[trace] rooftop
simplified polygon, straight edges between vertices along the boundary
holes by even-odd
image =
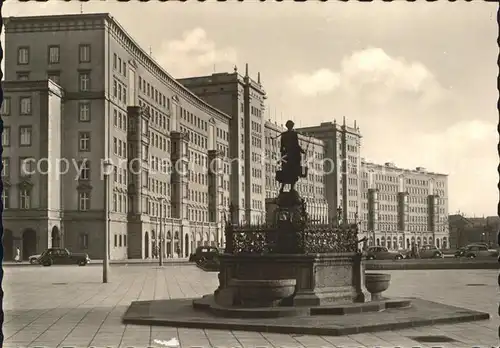
[[[16,24],[23,24],[23,29],[29,29],[30,24],[42,23],[47,22],[52,22],[60,24],[64,21],[77,20],[102,20],[112,24],[137,48],[143,59],[152,63],[159,69],[164,76],[166,82],[170,83],[181,90],[186,95],[193,100],[202,105],[208,110],[230,120],[231,117],[206,102],[197,96],[171,75],[150,55],[146,52],[120,24],[110,13],[86,13],[84,14],[47,15],[39,16],[18,16],[4,17],[5,31],[8,34]]]

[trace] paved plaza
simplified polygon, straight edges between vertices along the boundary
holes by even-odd
[[[263,333],[123,325],[120,319],[132,301],[141,300],[196,297],[213,292],[217,285],[217,273],[206,273],[191,265],[172,265],[161,267],[151,265],[113,266],[110,284],[101,284],[102,267],[55,266],[51,267],[6,267],[3,281],[5,321],[3,330],[5,338],[4,347],[162,347],[161,342],[177,337],[181,348],[196,347],[234,348],[239,347],[302,347],[306,348],[337,347],[499,347],[497,303],[498,299],[497,270],[455,270],[385,271],[392,274],[392,281],[386,296],[411,296],[491,313],[492,319],[478,322],[428,327],[337,337],[271,334]],[[408,337],[436,335],[449,337],[457,341],[453,343],[419,343]]]

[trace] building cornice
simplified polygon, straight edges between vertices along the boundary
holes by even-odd
[[[20,33],[50,31],[87,30],[99,30],[108,31],[136,60],[141,62],[143,67],[159,79],[165,84],[175,93],[181,96],[188,102],[196,106],[209,115],[215,117],[224,122],[229,122],[231,117],[207,103],[193,93],[174,78],[165,70],[149,55],[142,49],[139,45],[109,13],[94,13],[90,14],[81,14],[42,16],[10,17],[4,18],[5,28],[5,33]]]
[[[2,87],[5,93],[26,92],[47,92],[62,98],[64,97],[64,91],[62,87],[50,80],[36,80],[18,81],[10,80],[8,81],[2,81]]]

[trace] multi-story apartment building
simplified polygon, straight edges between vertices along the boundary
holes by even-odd
[[[335,219],[340,215],[342,221],[355,221],[358,217],[358,213],[361,202],[361,183],[359,179],[361,163],[361,134],[355,122],[353,127],[347,126],[345,119],[341,125],[336,122],[326,122],[322,123],[318,126],[306,127],[298,129],[300,133],[312,136],[323,141],[325,147],[323,157],[324,161],[324,175],[325,195],[328,207],[328,215],[330,220]]]
[[[38,250],[46,248],[49,243],[56,246],[60,244],[60,237],[62,213],[62,195],[60,179],[56,173],[58,169],[71,172],[73,168],[72,163],[63,163],[59,161],[62,151],[60,139],[63,125],[62,108],[63,91],[59,86],[51,81],[43,81],[3,82],[4,99],[1,111],[4,125],[2,136],[3,152],[2,161],[3,169],[2,174],[3,186],[2,199],[4,210],[3,217],[4,233],[3,240],[5,260],[12,260],[14,251],[18,248],[26,254],[35,254]]]
[[[296,185],[296,189],[305,200],[307,211],[310,216],[311,220],[317,221],[326,222],[328,218],[328,206],[326,196],[326,192],[323,169],[323,165],[325,156],[325,146],[324,141],[299,133],[299,140],[301,147],[307,152],[303,157],[303,165],[308,167],[307,178],[301,178]],[[272,199],[278,196],[279,184],[275,179],[281,155],[280,150],[280,140],[279,136],[281,132],[285,131],[285,128],[269,121],[265,121],[265,179],[266,199]]]
[[[31,188],[32,195],[27,198],[25,189],[11,187],[12,191],[5,191],[11,201],[5,200],[5,229],[12,231],[13,242],[4,245],[9,250],[20,244],[23,258],[58,243],[76,252],[88,252],[91,258],[102,258],[105,226],[109,223],[111,259],[155,257],[161,229],[166,237],[161,244],[166,255],[188,256],[194,247],[201,244],[223,244],[220,209],[229,202],[228,167],[224,164],[225,175],[216,170],[210,172],[208,164],[214,156],[229,156],[230,140],[230,116],[199,98],[174,79],[151,58],[109,14],[81,14],[73,15],[7,18],[5,22],[5,80],[5,87],[10,115],[3,119],[11,138],[5,132],[3,142],[13,141],[4,163],[4,170],[20,156],[62,158],[79,165],[78,170],[65,175],[33,176],[28,181],[11,170],[11,182]],[[163,159],[174,161],[186,157],[190,166],[188,171],[169,171]],[[104,190],[102,163],[104,159],[110,160],[114,167],[108,192]],[[26,116],[27,97],[31,97],[30,116]],[[43,219],[44,223],[30,223],[27,218]],[[31,137],[31,146],[25,145],[20,139]],[[63,105],[61,113],[53,93]],[[62,191],[59,204],[54,203],[58,194]],[[32,248],[33,240],[37,240],[37,248]],[[54,82],[34,82],[47,79]],[[111,213],[106,215],[106,203]]]
[[[265,213],[265,176],[264,163],[262,155],[264,151],[264,118],[266,93],[262,86],[259,72],[257,81],[250,78],[247,63],[244,76],[239,74],[235,66],[234,73],[218,73],[207,76],[183,78],[178,80],[183,85],[209,104],[227,114],[231,116],[230,129],[231,137],[229,149],[231,174],[230,179],[230,190],[231,204],[234,209],[234,218],[243,221],[255,223],[262,220]]]
[[[88,252],[91,258],[102,258],[105,232],[108,227],[111,259],[157,257],[160,243],[165,256],[188,256],[197,245],[224,245],[223,222],[233,206],[235,220],[251,222],[264,221],[266,199],[275,196],[279,187],[274,179],[279,159],[279,139],[273,138],[284,129],[264,120],[266,94],[258,77],[256,81],[249,77],[247,65],[244,76],[235,72],[175,80],[152,59],[109,14],[72,15],[31,17],[10,17],[5,20],[5,72],[3,114],[4,235],[6,260],[18,246],[24,259],[51,246],[64,246],[76,252]],[[414,171],[361,162],[361,135],[358,126],[349,126],[344,123],[328,122],[315,126],[298,129],[309,171],[308,176],[298,181],[297,188],[307,202],[308,210],[313,220],[338,219],[358,222],[371,244],[406,247],[413,241],[448,247],[447,177],[420,169]],[[105,185],[103,162],[113,164],[109,179],[110,185]]]
[[[360,216],[361,228],[364,234],[368,237],[369,245],[385,246],[391,249],[397,249],[410,248],[413,243],[418,245],[433,244],[441,248],[449,248],[448,205],[448,192],[447,175],[430,172],[420,166],[414,170],[398,168],[393,163],[377,164],[369,163],[363,160],[361,168],[362,196],[362,207]]]

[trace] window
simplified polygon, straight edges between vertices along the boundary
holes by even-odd
[[[2,177],[10,177],[10,158],[7,157],[3,157],[2,160],[2,168],[3,166],[2,173]]]
[[[20,157],[19,160],[19,173],[21,177],[25,177],[30,176],[35,172],[35,161],[33,158],[25,157]]]
[[[114,234],[114,247],[117,247],[118,245],[118,235],[116,234]]]
[[[78,208],[81,211],[86,211],[90,209],[90,193],[88,192],[79,192],[78,199],[79,197]]]
[[[58,46],[49,46],[48,49],[48,60],[49,64],[58,64],[60,61],[60,47]]]
[[[20,114],[23,115],[31,115],[32,110],[31,106],[31,97],[21,97],[20,100]]]
[[[18,50],[18,65],[25,65],[29,64],[29,47],[19,47]]]
[[[2,201],[4,209],[9,209],[10,207],[10,200],[9,189],[8,187],[4,187],[3,189],[2,196]]]
[[[20,198],[20,209],[30,209],[31,203],[31,193],[29,189],[23,188],[19,190]]]
[[[127,235],[123,235],[123,246],[126,247],[127,245]]]
[[[80,180],[90,180],[90,164],[89,160],[86,159],[79,163],[80,170],[79,179]]]
[[[90,122],[90,103],[88,102],[80,102],[79,105],[79,121],[82,122]]]
[[[90,151],[90,132],[80,132],[79,135],[79,151]]]
[[[28,81],[29,79],[29,73],[27,72],[20,72],[22,73],[17,73],[17,80],[20,81]]]
[[[79,46],[79,62],[82,63],[87,63],[91,61],[91,55],[90,45],[86,44]]]
[[[88,234],[86,233],[81,233],[80,236],[79,240],[80,244],[80,248],[83,249],[88,249]]]
[[[5,147],[9,147],[11,142],[10,129],[10,127],[4,126],[4,127],[2,135],[2,146]]]
[[[82,92],[91,90],[90,89],[90,73],[86,72],[81,72],[79,75],[79,90]]]
[[[10,97],[4,97],[4,100],[1,107],[1,111],[0,112],[2,116],[9,116],[11,111],[11,101]]]
[[[48,79],[52,81],[57,84],[60,84],[60,73],[58,72],[49,72],[48,75]]]
[[[21,126],[19,129],[19,135],[20,133],[19,140],[19,145],[22,146],[31,146],[32,144],[32,127],[30,126]]]

